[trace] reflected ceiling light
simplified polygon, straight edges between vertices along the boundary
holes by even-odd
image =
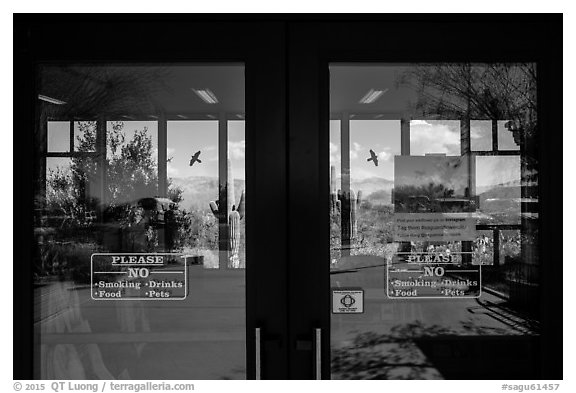
[[[236,117],[240,119],[244,119],[244,114],[236,114]]]
[[[179,118],[182,119],[188,119],[188,117],[180,114],[176,116]]]
[[[211,119],[216,119],[216,116],[210,114],[206,114],[207,117]]]
[[[197,94],[200,99],[209,104],[215,104],[219,102],[217,98],[213,92],[209,89],[208,88],[202,89],[196,89],[192,88],[192,89],[196,95]]]
[[[360,99],[359,103],[364,104],[369,104],[374,102],[378,99],[379,99],[381,95],[382,95],[389,90],[388,89],[380,90],[370,89],[367,94]]]
[[[38,100],[39,99],[46,102],[58,105],[62,105],[67,103],[66,102],[54,98],[39,94],[38,96]]]

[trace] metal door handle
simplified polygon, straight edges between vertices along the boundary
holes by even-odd
[[[321,370],[321,329],[316,327],[315,332],[315,378],[316,380],[320,380],[322,379]]]
[[[255,379],[257,380],[261,380],[261,328],[255,328],[255,364],[256,362],[255,369]]]

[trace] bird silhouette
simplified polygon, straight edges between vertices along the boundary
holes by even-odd
[[[200,153],[201,155],[201,151],[197,151],[194,155],[192,155],[189,165],[189,166],[193,166],[194,163],[199,162],[197,163],[202,163],[202,162],[199,158]]]
[[[369,161],[373,161],[375,166],[378,166],[378,158],[375,152],[371,149],[370,150],[370,155],[371,157],[366,160]]]

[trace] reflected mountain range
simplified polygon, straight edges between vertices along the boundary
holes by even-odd
[[[175,177],[171,178],[172,183],[172,187],[178,187],[183,190],[182,197],[182,201],[179,208],[188,210],[194,208],[210,211],[209,206],[210,201],[218,200],[218,177],[197,176],[184,177],[186,178]],[[234,179],[234,187],[237,200],[245,188],[245,181],[242,179]]]
[[[218,198],[218,178],[205,176],[191,176],[186,178],[176,177],[172,178],[172,185],[183,189],[183,200],[180,205],[181,208],[186,209],[194,208],[207,209],[209,202]],[[368,201],[374,205],[392,205],[391,197],[395,181],[378,177],[371,177],[360,180],[351,179],[351,189],[355,191],[361,190],[363,194],[363,200]],[[515,201],[520,197],[520,180],[515,180],[510,182],[494,185],[483,186],[477,187],[477,194],[479,197],[481,207],[499,200]],[[235,192],[238,197],[245,188],[245,181],[242,179],[235,179],[234,184]],[[340,185],[340,179],[338,178],[336,184]]]

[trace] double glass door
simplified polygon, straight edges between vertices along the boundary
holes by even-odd
[[[555,300],[542,290],[557,278],[539,251],[546,240],[542,180],[542,124],[551,125],[550,114],[542,114],[542,82],[552,80],[545,62],[502,55],[497,44],[488,60],[486,45],[457,59],[448,47],[429,57],[407,54],[404,40],[385,46],[376,38],[399,27],[393,23],[211,23],[190,21],[172,26],[152,42],[198,33],[211,24],[220,28],[197,47],[197,55],[175,59],[179,47],[173,42],[151,62],[137,52],[140,44],[119,57],[116,43],[102,44],[100,62],[43,48],[40,31],[53,23],[48,20],[29,25],[36,48],[21,62],[34,65],[35,86],[27,91],[34,96],[30,174],[33,178],[33,240],[28,245],[30,264],[17,271],[32,278],[32,287],[21,287],[34,304],[22,310],[33,317],[33,327],[23,325],[21,340],[31,340],[32,378],[49,379],[524,379],[555,375],[541,363],[544,355],[555,348],[550,334]],[[545,38],[525,37],[517,42],[520,51],[531,44],[542,52]],[[232,50],[228,45],[230,32],[237,32],[245,44]],[[441,29],[432,34],[446,40],[450,33]]]

